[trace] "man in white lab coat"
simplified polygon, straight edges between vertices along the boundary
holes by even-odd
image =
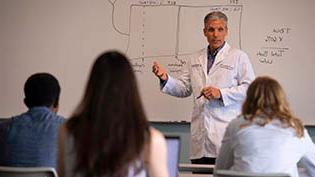
[[[241,110],[241,104],[246,95],[246,91],[249,84],[253,81],[255,77],[253,69],[247,54],[240,50],[232,47],[224,40],[228,32],[227,21],[227,17],[223,12],[215,11],[206,15],[204,19],[204,27],[203,31],[209,45],[192,56],[187,63],[187,67],[179,78],[174,78],[166,73],[164,69],[156,62],[153,63],[152,71],[161,80],[161,91],[170,95],[178,97],[187,97],[193,94],[194,98],[194,104],[191,122],[191,131],[190,158],[192,163],[201,164],[214,164],[215,162],[227,124],[239,114]]]

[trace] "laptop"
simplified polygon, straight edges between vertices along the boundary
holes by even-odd
[[[167,157],[168,165],[169,177],[178,177],[178,167],[180,151],[180,137],[178,136],[165,136],[167,145]]]

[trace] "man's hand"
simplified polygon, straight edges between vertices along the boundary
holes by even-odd
[[[221,95],[220,90],[214,87],[208,86],[210,87],[206,87],[202,89],[201,93],[203,96],[209,100],[212,99],[220,99],[221,97]]]
[[[164,81],[168,79],[167,73],[165,72],[163,68],[161,68],[159,64],[155,61],[154,60],[152,68],[152,72],[159,78]]]

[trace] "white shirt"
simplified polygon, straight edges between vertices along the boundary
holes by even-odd
[[[292,127],[284,128],[279,120],[274,120],[264,126],[260,126],[253,122],[245,121],[243,117],[236,118],[227,127],[219,155],[216,162],[216,169],[229,169],[237,171],[241,171],[263,173],[279,172],[283,173],[287,173],[291,175],[291,177],[298,177],[297,163],[300,161],[301,166],[303,166],[308,176],[315,176],[315,147],[307,131],[304,131],[304,137],[300,138],[295,136],[295,131]],[[242,128],[240,126],[245,124],[243,123],[249,123],[249,125]],[[254,121],[258,120],[257,117]]]
[[[248,86],[255,77],[252,66],[248,57],[243,51],[233,48],[226,42],[223,47],[218,53],[212,66],[208,74],[207,73],[207,48],[204,49],[191,56],[187,63],[187,68],[183,70],[183,74],[177,79],[169,76],[166,84],[161,87],[162,92],[178,97],[187,97],[193,94],[194,98],[194,104],[191,122],[191,132],[190,155],[190,159],[196,159],[204,157],[216,157],[218,153],[224,133],[226,127],[229,121],[236,117],[240,112],[241,103],[245,97],[246,91]],[[212,86],[217,88],[221,91],[222,100],[212,100],[210,101],[203,97],[196,99],[200,94],[202,89],[207,86]]]

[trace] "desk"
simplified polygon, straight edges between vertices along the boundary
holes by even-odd
[[[199,174],[185,173],[179,173],[178,177],[213,177],[213,175],[211,174]]]
[[[191,173],[192,171],[196,172],[200,172],[213,173],[214,165],[200,164],[192,164],[184,163],[180,163],[179,166],[179,170],[181,173],[184,172],[189,172]]]

